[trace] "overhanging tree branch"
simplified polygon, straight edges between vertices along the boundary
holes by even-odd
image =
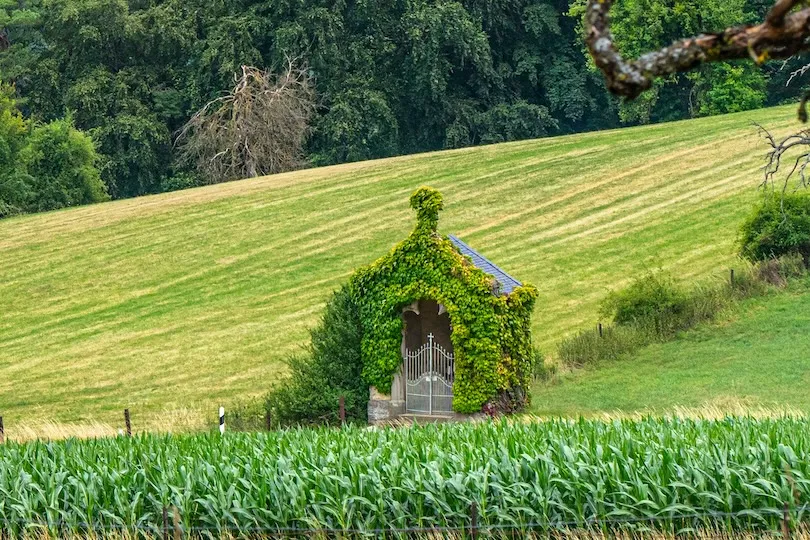
[[[651,87],[655,79],[690,70],[704,63],[750,58],[759,64],[770,59],[787,58],[810,48],[810,8],[804,7],[796,12],[792,9],[802,2],[798,0],[777,0],[762,23],[757,25],[732,27],[715,34],[704,34],[680,40],[660,50],[649,52],[634,60],[625,60],[617,50],[610,29],[609,11],[615,0],[589,0],[585,16],[586,43],[597,66],[604,74],[609,90],[615,94],[632,99]]]

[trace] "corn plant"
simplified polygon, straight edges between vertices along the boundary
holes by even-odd
[[[778,528],[784,504],[789,503],[794,519],[804,519],[803,503],[810,501],[810,420],[788,418],[772,419],[729,418],[725,420],[557,421],[538,423],[502,422],[439,425],[394,429],[294,429],[258,434],[145,435],[104,439],[0,445],[0,523],[12,536],[39,527],[64,532],[96,528],[133,531],[160,530],[163,508],[177,506],[185,529],[240,533],[307,528],[352,529],[367,530],[416,527],[459,527],[469,524],[469,508],[476,501],[481,526],[528,528],[625,520],[630,523],[653,523],[665,529],[688,528],[697,524],[693,514],[734,514],[712,522],[734,528]]]

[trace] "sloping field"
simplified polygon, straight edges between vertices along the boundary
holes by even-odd
[[[810,411],[810,319],[810,279],[792,284],[788,292],[747,300],[728,319],[687,332],[675,340],[646,347],[630,358],[567,374],[554,383],[537,388],[534,394],[533,411],[544,416],[600,416],[604,413],[621,415],[672,412],[673,406],[711,416],[727,413],[746,414],[761,411],[807,415]]]
[[[617,287],[648,266],[672,268],[682,277],[701,276],[731,262],[737,225],[754,198],[764,148],[751,125],[752,119],[777,130],[796,127],[793,106],[714,118],[390,159],[312,170],[8,220],[0,222],[0,412],[7,420],[116,421],[124,407],[132,408],[137,426],[159,427],[158,418],[198,417],[223,402],[262,393],[283,374],[283,358],[301,347],[328,294],[358,266],[370,262],[409,232],[413,219],[407,199],[416,186],[427,184],[442,190],[446,203],[439,229],[459,236],[519,278],[536,284],[541,292],[533,325],[537,340],[547,350],[565,334],[596,322],[597,304],[609,287]]]

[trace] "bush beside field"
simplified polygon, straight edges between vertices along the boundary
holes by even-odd
[[[682,332],[713,321],[743,300],[776,292],[787,286],[789,281],[800,279],[808,273],[802,254],[794,253],[759,261],[752,265],[745,264],[725,280],[701,281],[689,287],[677,282],[671,274],[659,271],[646,272],[627,287],[610,293],[602,303],[601,315],[613,323],[594,329],[584,330],[561,341],[557,348],[557,358],[565,367],[584,367],[631,354],[646,345],[671,340]]]

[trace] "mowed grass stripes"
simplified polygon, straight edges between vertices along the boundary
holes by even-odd
[[[217,404],[260,394],[284,377],[283,359],[303,346],[326,298],[354,269],[377,258],[408,233],[414,220],[407,198],[418,185],[430,185],[442,191],[446,202],[439,229],[456,234],[520,279],[534,283],[541,290],[534,320],[535,340],[548,351],[563,336],[597,321],[597,305],[608,288],[620,286],[648,267],[670,268],[686,279],[716,271],[733,261],[736,229],[755,198],[764,148],[750,122],[756,121],[782,132],[795,127],[793,106],[712,118],[329,167],[1,221],[0,228],[0,412],[8,418],[115,421],[125,406],[150,427],[157,414],[189,410],[215,415]]]

